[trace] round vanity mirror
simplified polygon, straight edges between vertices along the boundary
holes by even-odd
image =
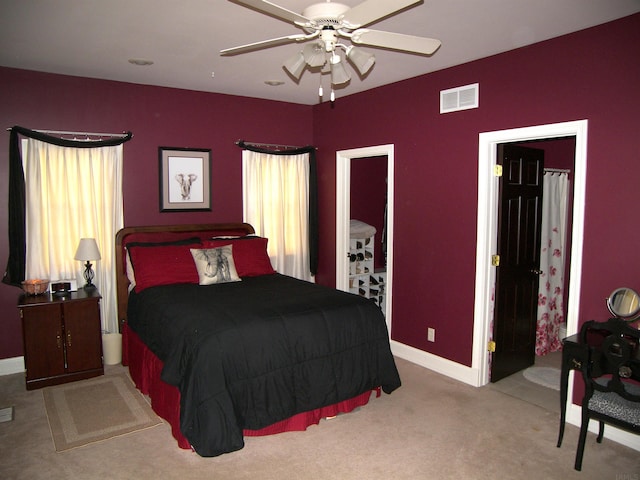
[[[632,321],[640,317],[640,295],[631,288],[623,287],[613,291],[607,299],[607,306],[612,315],[627,321]]]

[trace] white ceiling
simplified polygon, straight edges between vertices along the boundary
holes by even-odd
[[[294,82],[282,68],[283,61],[302,48],[294,43],[229,57],[218,55],[221,49],[302,32],[286,22],[225,0],[0,0],[0,65],[10,67],[63,74],[270,99],[309,105],[319,103],[318,90],[321,75],[305,71],[299,83]],[[348,64],[352,79],[346,87],[336,92],[339,97],[424,74],[534,43],[640,12],[640,0],[426,0],[415,6],[367,27],[374,29],[434,38],[442,40],[442,47],[431,57],[390,51],[371,47],[362,47],[376,56],[376,63],[365,79],[360,79]],[[298,12],[318,0],[271,0],[280,6]],[[127,62],[133,58],[153,60],[153,65],[142,67]],[[284,85],[274,87],[264,84],[268,80],[282,80]],[[340,0],[344,5],[355,6],[362,0]],[[324,91],[329,89],[329,76],[323,75]]]

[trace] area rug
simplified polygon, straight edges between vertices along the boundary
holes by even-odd
[[[124,374],[104,376],[43,389],[45,405],[51,431],[56,451],[60,452],[159,425],[163,422],[157,417],[140,392],[136,390],[131,380]]]
[[[548,367],[530,367],[523,371],[523,375],[527,380],[551,389],[560,390],[560,376],[561,372],[560,369]]]

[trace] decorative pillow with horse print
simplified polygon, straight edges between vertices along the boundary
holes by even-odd
[[[220,247],[207,249],[190,249],[194,261],[198,272],[200,285],[208,285],[220,283],[235,282],[241,280],[236,270],[232,250],[232,244]]]

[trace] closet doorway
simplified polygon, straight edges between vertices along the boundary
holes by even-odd
[[[350,234],[352,179],[352,161],[379,163],[381,157],[386,157],[386,196],[387,206],[385,231],[386,237],[386,271],[385,298],[382,308],[385,315],[389,335],[391,335],[392,317],[393,251],[393,214],[394,184],[394,144],[383,145],[345,150],[336,152],[336,288],[345,291],[350,291],[350,258],[349,254],[350,246]],[[379,250],[383,247],[377,243],[374,248]],[[362,171],[362,164],[358,162],[358,171]]]

